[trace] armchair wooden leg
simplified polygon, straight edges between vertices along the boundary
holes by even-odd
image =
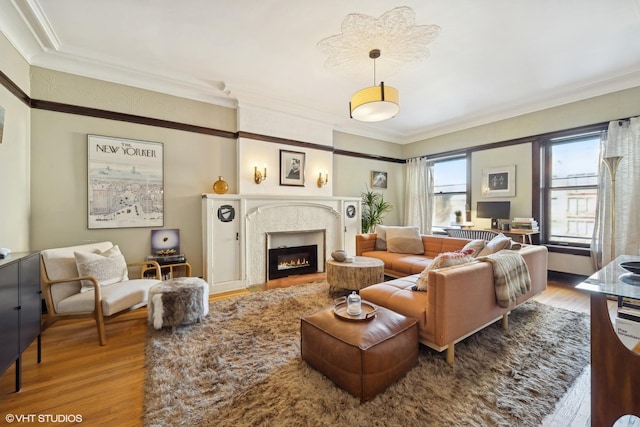
[[[96,322],[97,326],[100,345],[102,346],[106,345],[106,336],[103,319],[101,318],[96,318]]]
[[[97,326],[100,345],[102,346],[106,345],[106,335],[103,316],[102,311],[102,307],[98,306],[95,314],[96,324]]]
[[[507,313],[503,315],[502,320],[502,329],[504,330],[508,330],[508,319],[509,313]]]

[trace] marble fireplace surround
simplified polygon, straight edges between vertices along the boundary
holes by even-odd
[[[310,201],[304,201],[298,198],[274,200],[245,199],[246,206],[245,225],[247,272],[247,285],[266,283],[267,279],[268,249],[281,246],[294,246],[312,244],[318,244],[318,271],[323,272],[325,261],[333,250],[344,247],[344,235],[342,231],[341,210],[341,203],[340,199],[326,198]]]

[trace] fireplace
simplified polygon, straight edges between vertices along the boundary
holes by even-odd
[[[309,245],[305,246],[281,247],[268,249],[268,275],[267,280],[271,280],[288,276],[316,273],[318,269],[317,255],[318,249],[318,245]]]

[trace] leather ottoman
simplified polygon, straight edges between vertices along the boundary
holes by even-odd
[[[332,308],[322,310],[301,318],[301,357],[311,366],[333,381],[336,385],[364,402],[370,400],[400,378],[416,364],[419,351],[417,321],[381,307],[376,308],[376,317],[370,320],[356,321],[345,320],[337,317]]]

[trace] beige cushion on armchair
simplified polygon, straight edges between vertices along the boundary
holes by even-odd
[[[98,281],[98,286],[106,286],[129,280],[127,264],[117,245],[103,252],[74,252],[74,255],[79,276],[94,276]],[[87,292],[93,290],[93,282],[90,280],[81,280],[81,292]]]

